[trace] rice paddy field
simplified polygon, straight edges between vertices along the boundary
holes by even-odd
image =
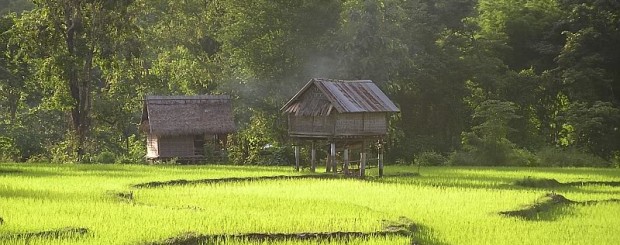
[[[75,165],[13,164],[0,164],[0,244],[620,244],[620,170],[581,168],[507,168],[447,167],[421,168],[419,175],[415,166],[386,166],[386,177],[360,179],[293,171],[290,167],[227,166],[216,165],[196,166],[156,165]],[[377,175],[371,170],[369,176]]]

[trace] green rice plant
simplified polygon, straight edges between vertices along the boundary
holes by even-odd
[[[191,166],[169,165],[80,165],[0,164],[0,216],[4,221],[0,228],[0,238],[10,235],[62,229],[66,227],[83,227],[89,230],[85,235],[57,238],[33,238],[27,241],[17,237],[1,240],[2,244],[141,244],[163,241],[189,232],[206,235],[227,235],[254,233],[355,232],[375,232],[387,230],[390,223],[405,217],[416,226],[411,236],[370,237],[326,240],[300,240],[292,239],[265,241],[247,239],[227,240],[227,244],[409,244],[413,241],[424,244],[614,244],[620,243],[620,236],[617,232],[620,221],[613,215],[620,212],[620,204],[613,202],[588,202],[618,198],[618,187],[598,184],[561,187],[562,195],[573,201],[588,204],[572,205],[566,209],[542,213],[554,218],[535,221],[503,216],[499,212],[516,209],[533,203],[548,191],[543,189],[515,186],[514,182],[526,176],[542,179],[554,179],[561,183],[578,182],[601,183],[620,180],[620,169],[568,168],[532,168],[428,167],[419,175],[403,175],[417,171],[414,166],[387,166],[385,178],[351,179],[265,179],[253,181],[218,182],[138,188],[131,186],[152,181],[193,180],[239,177],[249,177],[304,174],[292,171],[292,167],[227,166],[221,165]],[[377,175],[376,169],[369,169],[368,175]]]

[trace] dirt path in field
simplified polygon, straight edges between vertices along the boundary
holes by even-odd
[[[347,176],[339,174],[315,174],[311,175],[307,175],[289,176],[285,175],[250,177],[240,177],[218,178],[208,179],[188,180],[182,179],[166,181],[156,181],[136,184],[130,187],[137,188],[152,188],[164,186],[186,185],[203,184],[217,184],[221,183],[244,182],[271,180],[282,180],[305,179],[353,179],[373,181],[379,179],[379,177],[370,177],[362,178],[354,176]],[[401,173],[403,174],[387,175],[383,177],[408,177],[417,176],[416,174],[410,173]]]
[[[599,185],[615,187],[620,187],[620,181],[583,181],[567,182],[563,183],[556,180],[557,179],[537,178],[528,177],[524,178],[525,179],[514,181],[514,185],[525,187],[542,188],[548,188],[570,186],[580,186],[595,185]]]
[[[24,240],[28,244],[29,239],[59,239],[64,238],[75,237],[84,235],[90,231],[86,228],[76,227],[68,227],[54,230],[34,232],[20,233],[5,235],[0,237],[0,241],[13,240]]]
[[[570,205],[593,205],[599,203],[620,203],[620,199],[595,200],[583,201],[574,201],[566,198],[562,195],[553,193],[547,193],[535,202],[522,209],[507,211],[499,212],[499,214],[511,217],[518,217],[527,220],[535,221],[536,220],[552,220],[557,217],[555,217],[549,213],[553,210],[555,210],[560,207]],[[559,212],[558,215],[564,214],[564,212]]]
[[[405,217],[400,217],[398,221],[384,221],[384,230],[373,232],[344,232],[340,231],[332,232],[311,232],[289,233],[255,233],[233,234],[199,234],[191,232],[186,233],[160,241],[155,242],[143,243],[145,245],[183,245],[206,244],[221,244],[230,241],[245,241],[268,242],[291,240],[333,241],[349,241],[356,238],[367,239],[373,237],[381,237],[398,236],[411,238],[410,244],[419,244],[417,241],[413,240],[412,236],[418,229],[416,225],[409,219]]]

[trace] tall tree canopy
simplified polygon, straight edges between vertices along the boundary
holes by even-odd
[[[140,119],[141,98],[148,93],[165,95],[219,93],[231,94],[235,99],[235,115],[240,131],[231,140],[231,158],[240,163],[265,163],[266,147],[274,148],[279,162],[285,162],[290,150],[287,144],[286,120],[279,112],[279,107],[312,77],[348,79],[373,79],[398,105],[402,112],[390,119],[390,136],[386,147],[388,160],[410,162],[419,154],[430,151],[446,155],[456,152],[483,154],[481,146],[502,145],[511,159],[548,147],[572,147],[609,160],[620,156],[620,146],[617,142],[620,89],[620,6],[617,1],[553,0],[302,0],[298,1],[238,0],[192,0],[180,1],[146,0],[109,1],[48,0],[24,1],[11,0],[0,5],[0,139],[0,148],[9,153],[0,157],[18,160],[49,156],[61,160],[78,159],[84,161],[96,154],[111,152],[139,161],[144,147],[136,125]],[[482,112],[510,112],[509,120],[493,120]],[[495,132],[499,128],[512,130]],[[42,124],[46,119],[54,123]]]
[[[45,94],[44,103],[61,110],[70,111],[75,152],[80,159],[84,152],[84,145],[92,124],[93,94],[97,91],[120,79],[118,72],[124,68],[120,65],[125,61],[129,61],[140,54],[133,42],[137,42],[138,36],[131,1],[83,1],[61,0],[58,1],[35,1],[36,8],[32,11],[24,14],[16,25],[14,37],[23,50],[19,53],[32,65],[34,79],[40,82]]]

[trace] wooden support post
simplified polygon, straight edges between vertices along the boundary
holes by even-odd
[[[315,143],[316,142],[312,141],[311,150],[311,164],[310,171],[314,173],[316,170],[316,154]]]
[[[330,149],[331,147],[330,155],[331,157],[332,171],[335,175],[337,172],[337,167],[336,150],[336,146],[334,142],[333,143],[332,141]]]
[[[295,145],[295,170],[298,171],[300,170],[300,147],[299,145]]]
[[[326,173],[332,172],[331,171],[331,165],[330,158],[331,160],[331,155],[328,153],[326,157]]]
[[[360,156],[360,177],[363,178],[365,177],[366,159],[365,142],[362,143],[362,144]]]
[[[378,163],[379,173],[379,177],[383,177],[384,173],[384,169],[383,154],[383,143],[381,139],[378,144]]]
[[[347,146],[346,145],[343,153],[343,157],[344,163],[343,172],[345,175],[349,175],[349,151]]]

